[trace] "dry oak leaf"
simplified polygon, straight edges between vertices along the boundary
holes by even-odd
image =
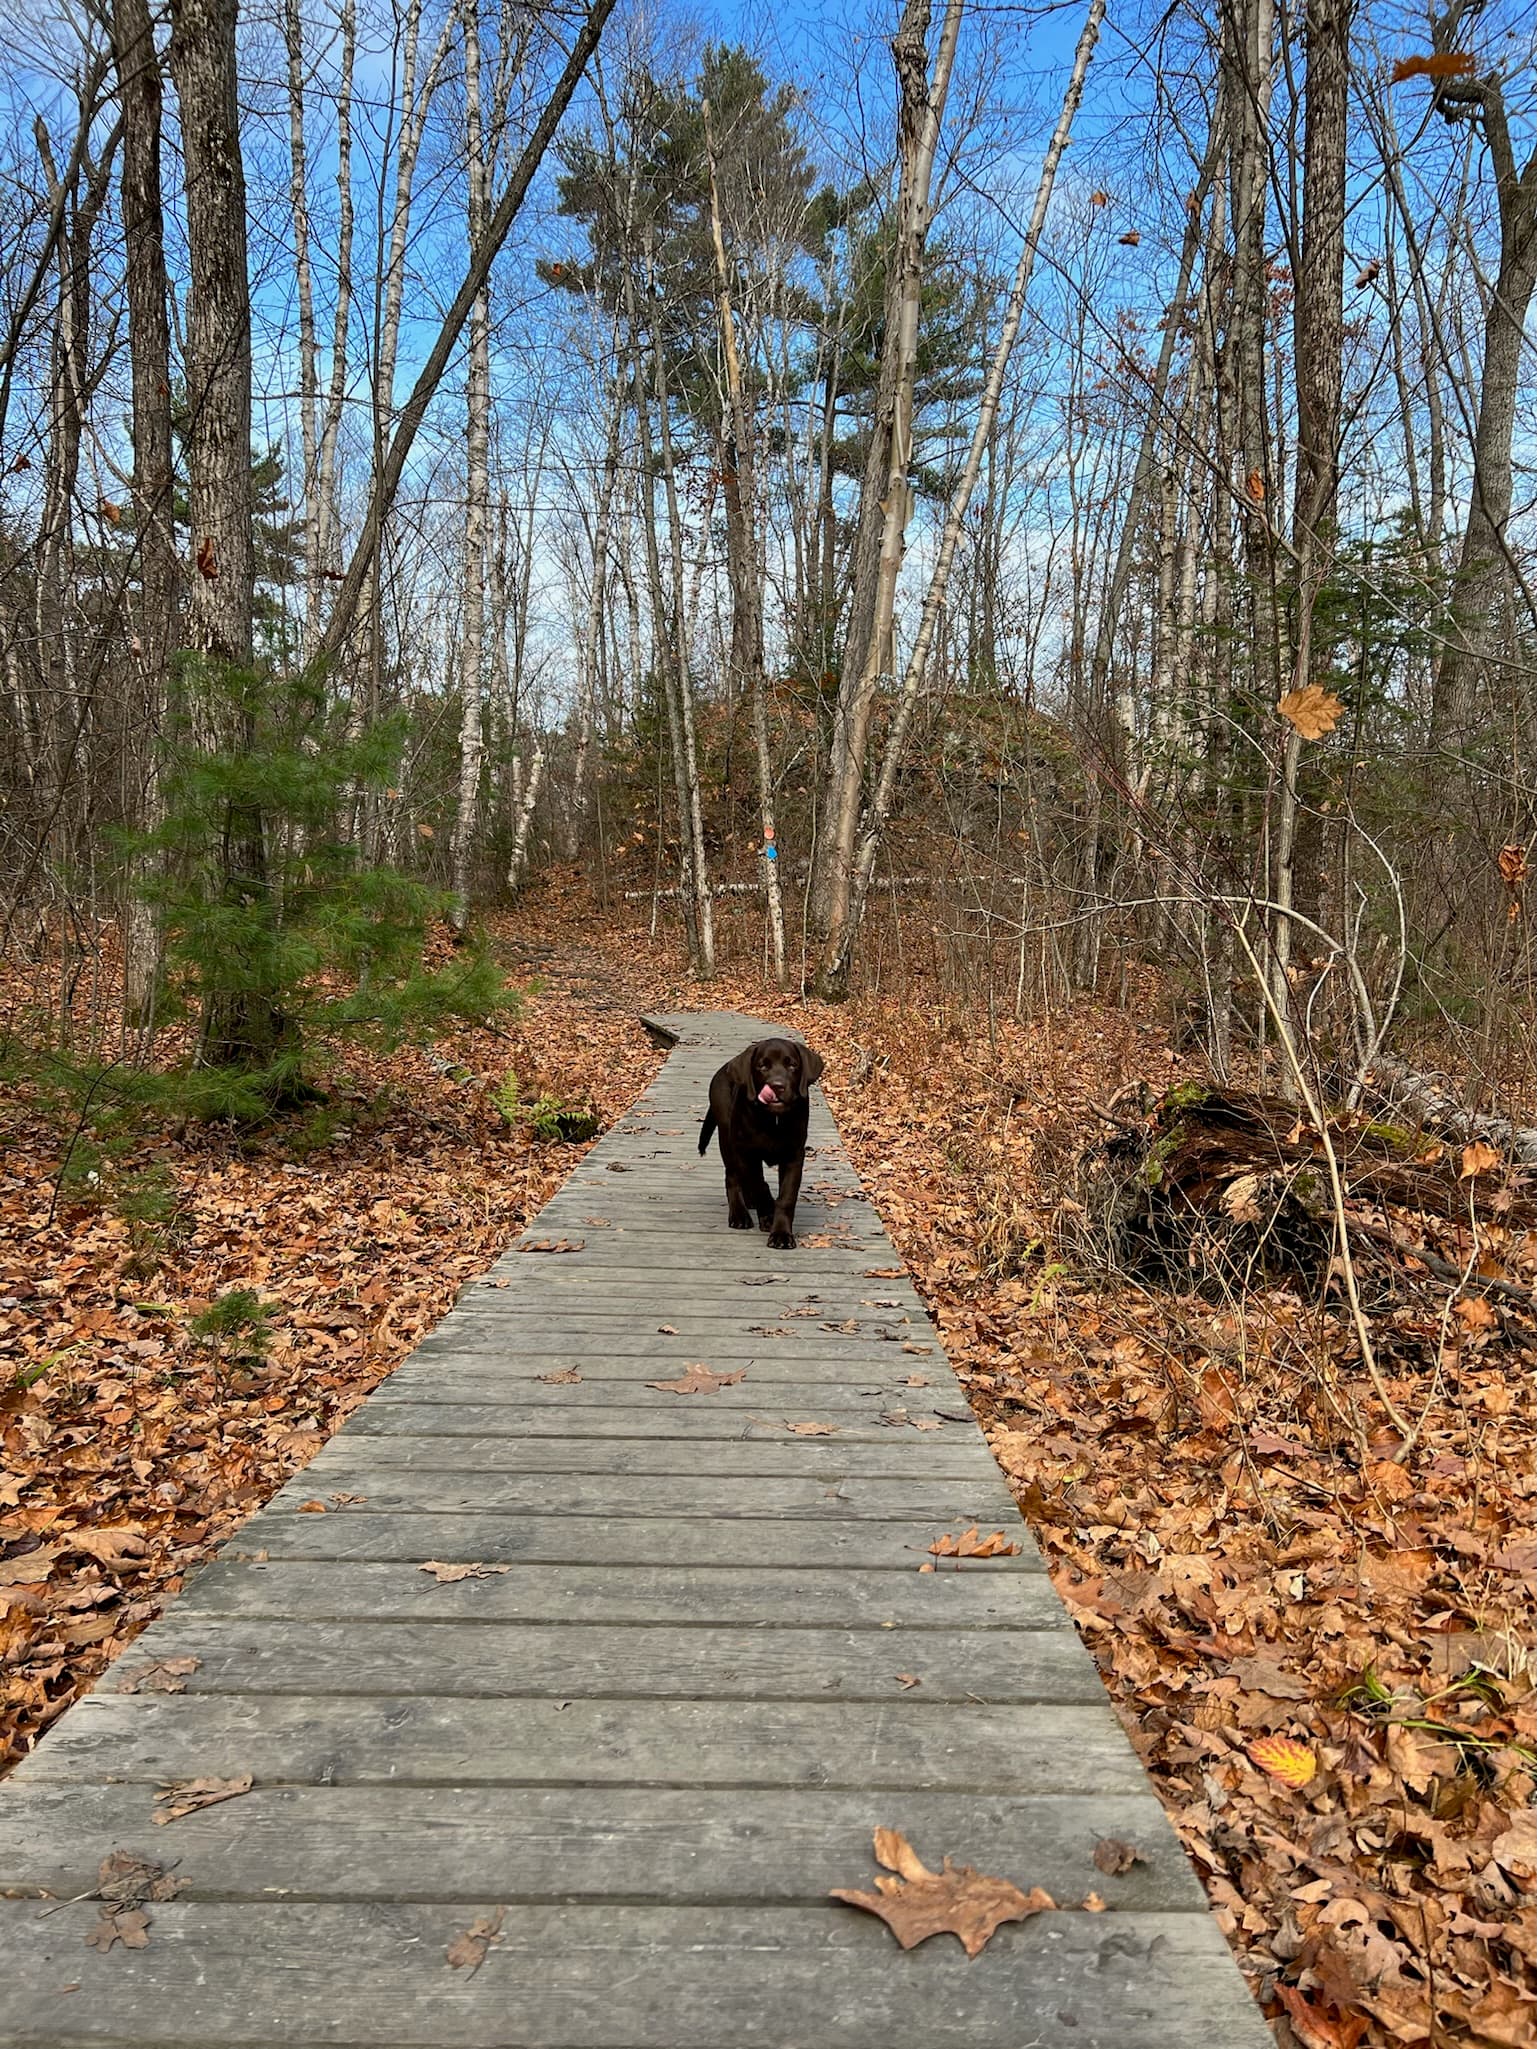
[[[548,1384],[569,1385],[581,1383],[582,1374],[574,1368],[566,1368],[537,1376],[540,1381]]]
[[[1486,1143],[1480,1140],[1462,1148],[1459,1179],[1470,1179],[1496,1168],[1500,1163],[1500,1155]]]
[[[1290,723],[1303,740],[1317,740],[1331,732],[1344,714],[1345,707],[1340,699],[1316,684],[1310,684],[1302,688],[1291,691],[1281,698],[1277,707],[1279,714]]]
[[[1527,859],[1527,850],[1524,844],[1512,843],[1501,848],[1497,856],[1498,871],[1503,881],[1513,889],[1519,888],[1529,878],[1530,870]]]
[[[155,1824],[164,1825],[207,1807],[240,1797],[253,1789],[253,1774],[247,1773],[232,1778],[201,1777],[165,1784],[156,1795],[157,1805],[152,1817]]]
[[[906,1269],[898,1267],[875,1268],[862,1270],[862,1277],[869,1278],[891,1279],[902,1277]]]
[[[200,1659],[195,1656],[182,1656],[159,1660],[121,1678],[115,1690],[122,1694],[145,1693],[180,1693],[186,1691],[185,1678],[200,1667]]]
[[[133,1524],[73,1531],[68,1534],[66,1547],[85,1554],[109,1571],[123,1572],[141,1569],[148,1559],[149,1547],[141,1527]]]
[[[509,1573],[511,1567],[506,1564],[489,1564],[481,1562],[455,1563],[433,1560],[419,1564],[418,1570],[431,1574],[440,1585],[457,1583],[468,1578],[485,1578]]]
[[[147,1932],[151,1918],[142,1908],[105,1911],[84,1938],[85,1944],[105,1954],[120,1942],[125,1949],[142,1949],[148,1945],[149,1937]]]
[[[519,1253],[539,1253],[560,1254],[580,1252],[584,1248],[584,1239],[541,1239],[520,1244],[516,1249]]]
[[[677,1327],[666,1325],[662,1325],[657,1327],[658,1334],[669,1335],[678,1335]]]
[[[471,1926],[453,1939],[445,1948],[445,1959],[452,1968],[469,1970],[472,1976],[478,1971],[504,1923],[506,1909],[498,1907],[492,1915],[479,1918]]]
[[[978,1525],[973,1525],[957,1538],[946,1532],[928,1547],[931,1555],[942,1557],[982,1558],[1017,1555],[1021,1548],[1018,1542],[1008,1539],[1000,1529],[985,1538],[980,1537]]]
[[[53,1564],[65,1547],[59,1544],[35,1547],[32,1551],[5,1559],[0,1559],[0,1587],[32,1584],[46,1580]]]
[[[1357,2049],[1370,2024],[1368,2015],[1358,2012],[1342,2014],[1335,2009],[1313,2004],[1299,1988],[1277,1984],[1274,1991],[1285,2007],[1294,2033],[1306,2049]]]
[[[1108,1912],[1107,1903],[1097,1891],[1091,1890],[1084,1897],[1081,1905],[1083,1911],[1095,1914]]]
[[[715,1392],[724,1387],[743,1381],[746,1377],[746,1368],[728,1374],[718,1375],[705,1365],[694,1363],[688,1365],[683,1375],[676,1380],[648,1382],[647,1386],[654,1389],[684,1395]]]
[[[103,1859],[98,1870],[97,1897],[117,1907],[129,1907],[170,1900],[182,1887],[183,1881],[172,1877],[167,1866],[140,1853],[116,1848]]]
[[[948,1855],[940,1872],[929,1870],[900,1831],[878,1827],[874,1832],[874,1857],[892,1875],[877,1877],[875,1892],[836,1888],[829,1896],[883,1918],[905,1950],[937,1934],[954,1933],[970,1958],[975,1958],[1003,1922],[1026,1919],[1057,1904],[1040,1886],[1026,1894],[1009,1881],[981,1873],[969,1865],[956,1866]]]
[[[1295,1740],[1282,1736],[1265,1736],[1248,1745],[1248,1757],[1271,1776],[1294,1788],[1300,1788],[1310,1783],[1317,1774],[1317,1760],[1313,1751]]]
[[[323,1514],[328,1513],[325,1504],[317,1499],[310,1499],[299,1504],[296,1512],[306,1514]]]
[[[1497,1328],[1499,1320],[1498,1314],[1484,1296],[1464,1296],[1454,1304],[1454,1312],[1469,1331],[1482,1331]]]
[[[1093,1863],[1098,1870],[1109,1876],[1121,1876],[1136,1863],[1146,1861],[1144,1855],[1136,1846],[1118,1838],[1106,1837],[1097,1841],[1093,1854]]]
[[[838,1433],[838,1427],[825,1422],[811,1421],[791,1422],[787,1421],[784,1426],[789,1433],[805,1437],[829,1436]]]

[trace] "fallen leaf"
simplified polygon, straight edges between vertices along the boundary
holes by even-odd
[[[46,1581],[53,1564],[66,1547],[57,1544],[36,1547],[31,1551],[0,1561],[0,1586],[26,1585]]]
[[[1309,684],[1282,697],[1277,707],[1279,714],[1290,723],[1302,739],[1312,741],[1324,737],[1334,729],[1344,715],[1345,707],[1340,699],[1316,684]]]
[[[323,1514],[328,1513],[325,1504],[317,1499],[310,1499],[299,1504],[296,1512],[306,1514]]]
[[[658,1334],[669,1335],[677,1335],[678,1331],[676,1327],[668,1325],[662,1325],[657,1327]]]
[[[1084,1897],[1081,1905],[1083,1911],[1095,1914],[1107,1912],[1107,1903],[1097,1891],[1091,1890]]]
[[[813,1421],[786,1422],[784,1426],[789,1433],[805,1437],[818,1437],[838,1434],[838,1427],[825,1422]]]
[[[1462,1296],[1454,1305],[1454,1312],[1467,1329],[1474,1331],[1486,1331],[1497,1327],[1499,1322],[1498,1314],[1487,1299],[1481,1296]]]
[[[1500,1155],[1486,1143],[1480,1140],[1464,1147],[1461,1154],[1459,1179],[1469,1179],[1492,1170],[1500,1165]]]
[[[959,1537],[944,1533],[928,1547],[931,1554],[940,1557],[981,1558],[1016,1555],[1022,1550],[1019,1542],[1009,1539],[1001,1529],[984,1538],[980,1537],[978,1526],[974,1524]]]
[[[141,1526],[123,1525],[116,1527],[100,1527],[69,1532],[66,1548],[83,1553],[110,1571],[123,1572],[139,1569],[151,1554]]]
[[[1284,1736],[1266,1736],[1258,1739],[1248,1746],[1248,1756],[1270,1775],[1295,1789],[1311,1783],[1317,1772],[1316,1754],[1304,1745]]]
[[[484,1578],[508,1574],[512,1568],[506,1564],[489,1564],[481,1562],[454,1563],[432,1560],[419,1565],[418,1570],[432,1575],[439,1584],[451,1584],[470,1578]]]
[[[1109,1876],[1123,1875],[1137,1863],[1146,1861],[1141,1851],[1132,1844],[1113,1837],[1105,1837],[1098,1840],[1093,1853],[1093,1863],[1098,1870]]]
[[[646,1382],[649,1388],[684,1395],[703,1393],[713,1393],[724,1387],[743,1381],[747,1372],[745,1368],[728,1374],[718,1375],[705,1365],[691,1363],[677,1380]]]
[[[253,1774],[247,1773],[233,1778],[202,1777],[165,1784],[155,1795],[157,1803],[152,1819],[155,1824],[164,1825],[197,1811],[242,1796],[252,1790]]]
[[[940,1873],[927,1868],[900,1832],[879,1827],[874,1833],[874,1859],[894,1876],[877,1877],[874,1893],[838,1888],[829,1896],[883,1918],[905,1950],[939,1933],[954,1933],[970,1958],[975,1958],[1003,1922],[1027,1919],[1057,1903],[1039,1886],[1027,1894],[1007,1880],[985,1875],[946,1856]]]
[[[118,1907],[141,1905],[149,1901],[161,1902],[173,1898],[185,1882],[170,1875],[169,1867],[140,1853],[115,1848],[101,1861],[95,1896]]]
[[[114,1690],[122,1694],[145,1693],[180,1693],[186,1691],[185,1678],[200,1667],[200,1659],[194,1656],[180,1656],[161,1660],[122,1677]]]
[[[1369,2017],[1361,2012],[1342,2014],[1334,2007],[1314,2003],[1298,1988],[1277,1983],[1275,1990],[1304,2049],[1357,2049],[1370,2024]]]
[[[574,1368],[565,1368],[536,1376],[540,1381],[548,1384],[571,1385],[581,1383],[582,1374]]]
[[[142,1909],[122,1909],[103,1913],[84,1938],[85,1944],[105,1954],[119,1943],[126,1949],[141,1949],[148,1946],[151,1917]]]
[[[894,1675],[897,1682],[906,1690],[913,1690],[923,1683],[920,1677],[911,1673],[898,1673]]]
[[[1304,1700],[1312,1698],[1312,1689],[1300,1679],[1284,1672],[1274,1660],[1260,1656],[1233,1659],[1229,1668],[1247,1691],[1261,1693],[1278,1700]]]
[[[491,1916],[480,1918],[448,1944],[445,1950],[445,1960],[454,1969],[468,1969],[471,1977],[479,1970],[504,1923],[506,1909],[498,1907]]]
[[[906,1269],[900,1266],[893,1267],[864,1269],[862,1277],[867,1278],[894,1279],[902,1277]]]
[[[540,1239],[524,1243],[516,1247],[517,1252],[523,1253],[560,1254],[575,1253],[584,1249],[584,1239]]]

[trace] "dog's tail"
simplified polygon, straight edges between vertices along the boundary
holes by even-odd
[[[707,1152],[711,1139],[718,1127],[713,1105],[706,1113],[700,1132],[698,1142],[698,1149],[701,1157]]]

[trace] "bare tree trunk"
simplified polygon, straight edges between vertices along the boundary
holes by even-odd
[[[338,592],[320,652],[333,656],[348,638],[378,552],[383,528],[394,503],[415,439],[469,317],[523,203],[534,176],[596,46],[616,0],[592,0],[559,79],[552,88],[504,190],[491,213],[484,236],[440,325],[373,479],[366,514]]]
[[[594,525],[592,565],[584,630],[579,652],[578,699],[576,710],[576,743],[565,845],[566,859],[575,859],[581,843],[589,804],[588,764],[602,646],[612,511],[618,476],[623,408],[623,382],[616,376],[611,397],[607,439]]]
[[[689,847],[688,869],[698,940],[697,973],[705,980],[715,975],[713,900],[708,877],[686,612],[682,515],[677,492],[659,295],[652,284],[651,340],[664,494],[667,508],[671,562],[671,601],[672,654],[670,673],[678,704],[678,729],[682,745],[680,804],[680,828]]]
[[[236,0],[173,0],[170,66],[177,93],[183,149],[190,284],[185,353],[188,417],[186,450],[192,553],[187,612],[187,643],[194,651],[235,672],[249,672],[253,662],[254,546],[251,480],[252,376],[246,204],[237,97]],[[272,1002],[256,990],[237,990],[213,996],[202,1019],[202,1055],[209,1063],[265,1067],[277,1050],[283,1024]],[[225,888],[233,901],[260,899],[269,888],[264,821],[260,807],[245,799],[232,801],[225,843]],[[255,710],[249,685],[239,692],[237,742],[248,750],[255,740]]]
[[[720,325],[726,368],[731,426],[723,465],[727,503],[728,567],[732,596],[732,669],[749,696],[757,771],[767,911],[775,979],[782,988],[786,980],[786,948],[765,679],[762,588],[757,530],[754,428],[741,370],[720,212],[717,170],[710,107],[705,100],[704,119],[707,142],[711,221],[717,278]]]
[[[859,844],[851,902],[838,950],[827,957],[822,982],[840,996],[847,994],[851,964],[887,819],[890,813],[909,724],[923,687],[930,651],[946,596],[958,543],[996,417],[1006,372],[1022,319],[1027,292],[1061,157],[1066,149],[1105,10],[1105,0],[1090,0],[1061,110],[1044,160],[1030,219],[1014,277],[999,338],[990,363],[967,457],[949,504],[940,545],[883,755],[879,778]]]
[[[1447,647],[1437,674],[1432,710],[1432,741],[1440,747],[1459,747],[1480,724],[1476,700],[1481,673],[1493,665],[1504,672],[1510,658],[1495,651],[1516,648],[1518,632],[1512,602],[1516,580],[1508,532],[1513,500],[1513,440],[1526,320],[1537,284],[1537,148],[1518,170],[1500,72],[1492,68],[1481,75],[1456,75],[1437,81],[1435,104],[1448,122],[1477,121],[1493,168],[1500,227],[1500,260],[1485,315],[1484,350],[1474,437],[1472,490],[1453,590]],[[1461,24],[1481,14],[1484,0],[1457,0],[1432,22],[1432,41],[1440,54],[1456,51]],[[1518,702],[1522,680],[1518,667],[1510,667],[1508,698]],[[1526,611],[1534,610],[1528,589]]]
[[[169,654],[175,638],[178,589],[173,513],[170,338],[161,177],[162,81],[147,0],[114,0],[110,33],[124,127],[120,186],[132,388],[133,502],[141,601],[132,616],[138,745],[139,828],[153,832],[163,820],[159,742],[167,704]],[[147,1036],[152,1029],[160,955],[158,928],[150,906],[138,891],[129,898],[125,937],[126,1022]]]
[[[543,782],[545,763],[544,750],[536,745],[528,776],[515,811],[507,877],[508,888],[514,892],[520,887],[527,866],[527,853],[532,822]]]
[[[1343,287],[1350,38],[1355,0],[1311,0],[1306,22],[1306,95],[1301,243],[1293,323],[1297,427],[1293,519],[1297,590],[1291,687],[1299,690],[1311,679],[1318,598],[1332,571],[1336,533],[1344,335]],[[1292,1015],[1289,981],[1302,740],[1296,726],[1288,723],[1284,745],[1271,891],[1274,904],[1271,955],[1272,993],[1279,1016]],[[1279,1086],[1289,1089],[1289,1074],[1283,1068]]]
[[[304,571],[302,649],[307,658],[317,633],[321,586],[321,525],[318,442],[319,381],[311,259],[311,238],[307,191],[307,156],[305,130],[303,29],[299,0],[284,0],[283,27],[286,50],[290,161],[290,203],[293,215],[299,351],[299,393],[304,511]]]
[[[812,914],[820,949],[818,992],[830,998],[840,994],[837,962],[848,962],[846,943],[869,732],[880,676],[891,671],[895,599],[907,525],[919,320],[933,172],[964,2],[948,0],[931,77],[926,42],[931,0],[908,0],[892,47],[899,83],[898,144],[900,163],[896,237],[885,301],[885,329],[872,445],[863,476],[845,654],[839,685],[824,805],[823,833],[812,894]]]
[[[484,752],[482,704],[485,625],[487,530],[489,507],[490,359],[489,282],[485,283],[471,305],[467,400],[467,472],[462,595],[460,776],[458,806],[452,845],[451,922],[455,933],[464,934],[469,918],[471,874]],[[490,173],[483,122],[478,0],[460,0],[464,51],[469,250],[472,265],[488,226]]]
[[[341,11],[342,58],[337,107],[337,183],[338,204],[337,287],[333,322],[331,371],[320,438],[318,477],[319,560],[322,572],[338,573],[341,531],[340,509],[337,499],[338,444],[347,394],[348,349],[352,296],[352,256],[355,224],[352,185],[352,101],[357,39],[355,0],[343,0]]]

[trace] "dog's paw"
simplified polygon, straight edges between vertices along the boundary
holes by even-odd
[[[738,1214],[730,1214],[728,1218],[729,1227],[735,1230],[751,1230],[754,1226],[754,1219],[748,1211],[744,1210]]]
[[[797,1241],[792,1231],[780,1228],[771,1230],[768,1240],[768,1248],[778,1250],[795,1249]]]
[[[758,1223],[759,1229],[765,1232],[771,1231],[772,1225],[772,1212],[759,1214]]]

